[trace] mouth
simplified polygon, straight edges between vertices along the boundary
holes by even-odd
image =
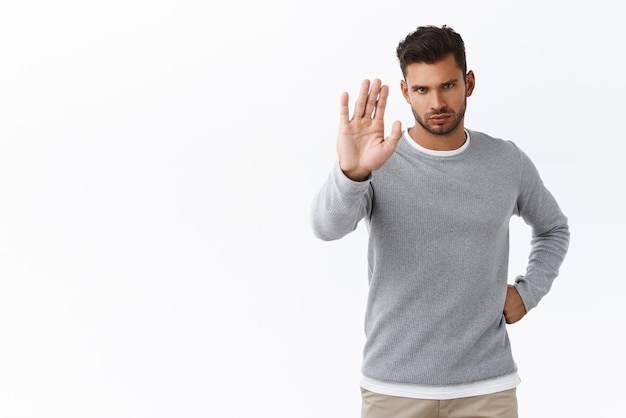
[[[430,117],[429,120],[433,123],[438,124],[442,124],[446,122],[450,117],[450,115],[448,114],[438,114]]]

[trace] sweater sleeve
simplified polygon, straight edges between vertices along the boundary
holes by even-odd
[[[311,213],[313,232],[317,238],[327,241],[338,239],[355,230],[360,220],[370,213],[372,202],[372,191],[370,179],[360,182],[354,181],[345,176],[337,162],[331,171],[330,175],[313,201]]]
[[[520,182],[520,192],[517,203],[517,213],[531,227],[532,233],[531,246],[526,273],[516,277],[515,285],[524,302],[527,312],[536,307],[540,300],[548,293],[568,250],[570,235],[567,217],[562,212],[558,204],[553,196],[544,185],[536,168],[530,159],[520,150],[521,173]]]

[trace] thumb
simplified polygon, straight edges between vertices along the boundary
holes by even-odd
[[[386,141],[388,141],[395,147],[399,141],[402,136],[402,126],[401,122],[396,120],[393,124],[392,127],[391,131],[389,135],[386,139]]]

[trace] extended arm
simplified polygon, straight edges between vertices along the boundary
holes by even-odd
[[[402,135],[400,121],[394,122],[390,135],[385,139],[383,118],[389,91],[388,86],[381,85],[381,81],[377,79],[372,82],[363,80],[355,106],[354,115],[350,118],[348,93],[344,92],[340,98],[340,121],[338,130],[337,149],[339,162],[314,200],[312,208],[312,222],[315,235],[320,239],[329,240],[337,239],[354,230],[361,219],[368,214],[371,208],[372,192],[368,179],[372,171],[377,170],[391,157]]]

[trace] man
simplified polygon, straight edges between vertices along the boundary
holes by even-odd
[[[416,124],[403,132],[399,121],[395,121],[386,139],[383,120],[389,89],[378,80],[363,80],[352,117],[349,113],[347,92],[341,95],[337,147],[338,161],[313,203],[312,222],[315,235],[322,240],[337,240],[355,229],[363,218],[369,231],[369,294],[365,319],[366,342],[364,349],[361,386],[363,418],[482,417],[517,418],[516,386],[520,383],[505,326],[519,321],[549,290],[569,247],[569,224],[551,193],[545,187],[532,161],[513,143],[464,128],[465,105],[475,86],[474,72],[467,72],[464,41],[451,27],[423,26],[408,35],[396,48],[403,76],[401,90],[414,115]],[[521,216],[532,229],[531,250],[526,274],[516,277],[514,285],[508,284],[509,225],[512,215]]]

